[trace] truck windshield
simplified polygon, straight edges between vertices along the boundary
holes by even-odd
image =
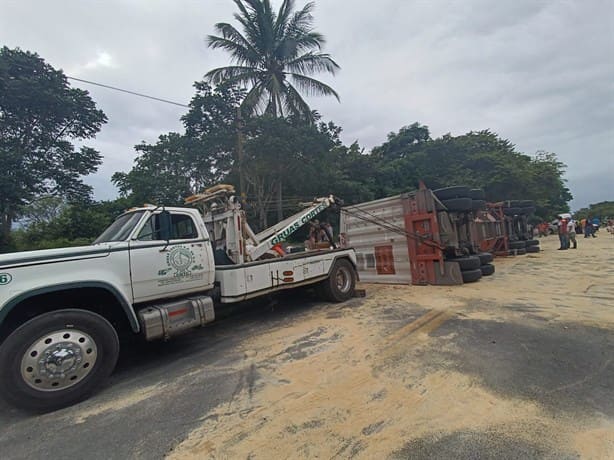
[[[136,212],[125,214],[116,219],[93,243],[94,244],[116,241],[123,241],[127,239],[136,225],[137,225],[145,211]]]

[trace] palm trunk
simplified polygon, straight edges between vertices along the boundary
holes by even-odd
[[[278,192],[277,203],[278,204],[277,208],[277,212],[278,216],[277,217],[278,221],[284,220],[283,219],[282,190],[282,186],[283,182],[281,177],[280,176],[277,191]]]
[[[14,215],[10,211],[6,211],[1,215],[0,228],[0,253],[8,252],[10,244],[10,236],[12,225],[14,219]]]

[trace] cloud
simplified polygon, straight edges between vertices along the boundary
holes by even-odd
[[[414,1],[392,0],[318,1],[315,10],[316,28],[328,38],[326,48],[343,68],[336,77],[321,77],[341,94],[341,104],[330,98],[308,98],[312,106],[344,128],[343,138],[370,148],[384,141],[387,134],[415,121],[428,125],[435,137],[448,132],[457,135],[473,130],[489,129],[512,141],[520,151],[531,154],[538,150],[554,151],[568,166],[567,177],[574,196],[573,208],[612,198],[606,177],[614,175],[614,3],[608,0],[578,2],[519,0]],[[225,53],[206,49],[205,38],[216,22],[233,20],[234,4],[228,0],[184,1],[143,0],[92,2],[68,0],[63,3],[8,0],[0,17],[0,36],[6,45],[36,51],[53,65],[79,77],[185,103],[193,96],[192,83],[212,68],[228,63]],[[132,146],[143,140],[153,142],[159,134],[179,129],[183,109],[79,84],[89,91],[110,120],[96,139],[88,143],[103,152],[106,161],[96,176],[87,180],[95,186],[97,198],[111,198],[116,192],[108,180],[114,171],[129,169],[135,154]]]

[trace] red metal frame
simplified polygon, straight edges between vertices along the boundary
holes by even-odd
[[[430,192],[422,182],[418,191],[415,195],[403,198],[404,219],[406,231],[414,237],[407,237],[408,250],[411,268],[412,285],[436,284],[436,271],[435,263],[438,262],[442,275],[444,271],[444,255],[440,245],[440,237],[438,220],[434,201]],[[428,212],[427,207],[433,211]]]

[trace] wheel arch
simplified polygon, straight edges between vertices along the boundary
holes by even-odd
[[[0,312],[0,343],[6,338],[12,330],[24,323],[33,317],[46,312],[66,308],[79,308],[97,313],[108,320],[117,327],[127,328],[137,334],[141,329],[135,311],[117,288],[110,284],[98,281],[82,281],[80,282],[66,283],[43,287],[22,293],[13,298],[5,304]],[[78,305],[89,298],[93,298],[97,300],[92,304]],[[37,300],[48,303],[42,306],[34,304]],[[69,305],[77,301],[77,305]],[[62,303],[68,300],[68,304]]]
[[[351,264],[354,269],[354,272],[356,277],[356,281],[360,281],[356,262],[348,255],[346,254],[343,254],[336,256],[333,260],[328,271],[328,276],[330,276],[335,265],[339,260],[346,260]]]

